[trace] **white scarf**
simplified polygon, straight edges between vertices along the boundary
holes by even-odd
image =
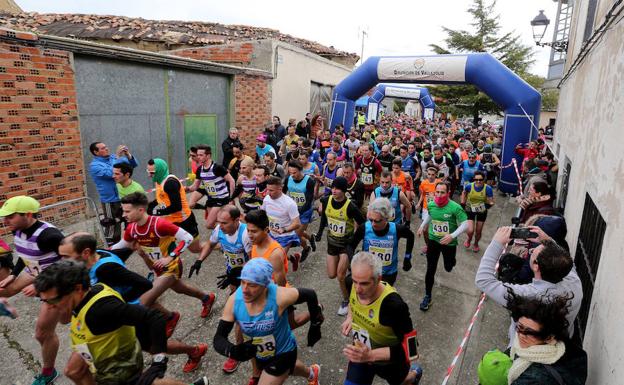
[[[533,363],[537,363],[550,365],[556,362],[562,357],[565,352],[565,345],[562,341],[557,341],[551,344],[536,345],[526,348],[519,347],[519,337],[516,333],[510,353],[513,363],[508,373],[508,384],[510,385]]]

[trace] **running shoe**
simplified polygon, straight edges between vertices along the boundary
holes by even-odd
[[[166,334],[167,338],[171,337],[174,332],[174,331],[177,326],[178,322],[180,318],[180,313],[175,311],[171,313],[171,315],[170,319],[166,321]]]
[[[471,245],[471,244],[470,240],[466,240],[463,244],[466,249],[469,249]]]
[[[302,251],[300,262],[301,263],[303,263],[307,258],[308,257],[311,250],[311,246],[305,247]]]
[[[195,370],[198,366],[202,358],[206,354],[208,347],[208,345],[204,343],[199,343],[195,348],[192,354],[188,355],[188,359],[183,368],[183,372],[188,373]]]
[[[472,251],[476,253],[478,253],[480,250],[479,246],[475,244],[472,248]]]
[[[193,382],[191,385],[209,385],[209,382],[206,376],[203,377]]]
[[[250,377],[250,381],[249,379],[248,385],[258,385],[259,381],[259,377]]]
[[[308,385],[320,385],[319,379],[320,373],[320,367],[318,364],[314,364],[310,366],[310,368],[313,373],[313,378],[311,379],[308,378]]]
[[[222,369],[225,373],[229,374],[232,373],[236,371],[238,367],[240,362],[232,358],[228,358],[224,363]]]
[[[208,317],[211,311],[216,298],[215,293],[211,292],[207,297],[207,298],[202,301],[202,306],[201,317],[204,318]]]
[[[0,316],[6,316],[16,320],[17,316],[17,313],[15,308],[9,305],[5,298],[0,298]]]
[[[420,310],[423,311],[427,311],[432,303],[432,297],[429,295],[425,295],[420,305]]]
[[[293,271],[297,271],[299,267],[299,263],[301,262],[301,254],[299,253],[295,253],[290,256],[289,257],[289,261],[290,261],[292,265]]]
[[[315,237],[313,233],[310,237],[309,241],[313,252],[316,252],[317,247]]]
[[[53,383],[58,376],[59,375],[56,369],[55,368],[53,372],[51,375],[47,376],[40,374],[36,376],[32,384],[33,385],[47,385]]]
[[[348,313],[348,307],[349,303],[347,300],[343,300],[345,301],[342,301],[341,305],[336,313],[341,316],[346,316]]]
[[[410,371],[417,373],[415,378],[412,382],[411,384],[414,385],[418,385],[422,377],[423,372],[422,367],[417,363],[415,362],[411,364]]]

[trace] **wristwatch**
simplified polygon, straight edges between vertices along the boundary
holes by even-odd
[[[160,353],[152,356],[152,363],[162,363],[166,364],[168,361],[168,359],[166,355],[162,353]]]

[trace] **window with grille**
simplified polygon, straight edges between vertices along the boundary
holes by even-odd
[[[577,319],[577,331],[582,340],[584,336],[589,316],[592,297],[600,260],[604,235],[606,230],[606,223],[590,196],[586,194],[579,236],[576,250],[575,263],[577,271],[582,283],[583,289],[583,298],[580,310]]]

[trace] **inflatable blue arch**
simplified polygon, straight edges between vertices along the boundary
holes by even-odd
[[[330,122],[330,128],[341,122],[348,131],[353,124],[354,110],[354,101],[381,82],[431,84],[472,84],[493,99],[505,112],[501,162],[506,166],[515,156],[514,148],[519,143],[525,143],[536,137],[542,96],[537,91],[490,54],[486,53],[473,53],[457,55],[434,55],[399,57],[371,57],[335,87],[332,98],[332,104]],[[518,181],[513,166],[502,170],[499,187],[503,192],[516,193],[518,189]]]
[[[368,98],[367,115],[367,121],[377,121],[379,114],[379,108],[383,98],[390,97],[401,99],[418,100],[422,108],[422,112],[421,117],[426,118],[433,119],[433,113],[435,108],[435,104],[427,88],[423,87],[413,87],[401,85],[387,84],[379,84],[372,92],[370,97]]]

